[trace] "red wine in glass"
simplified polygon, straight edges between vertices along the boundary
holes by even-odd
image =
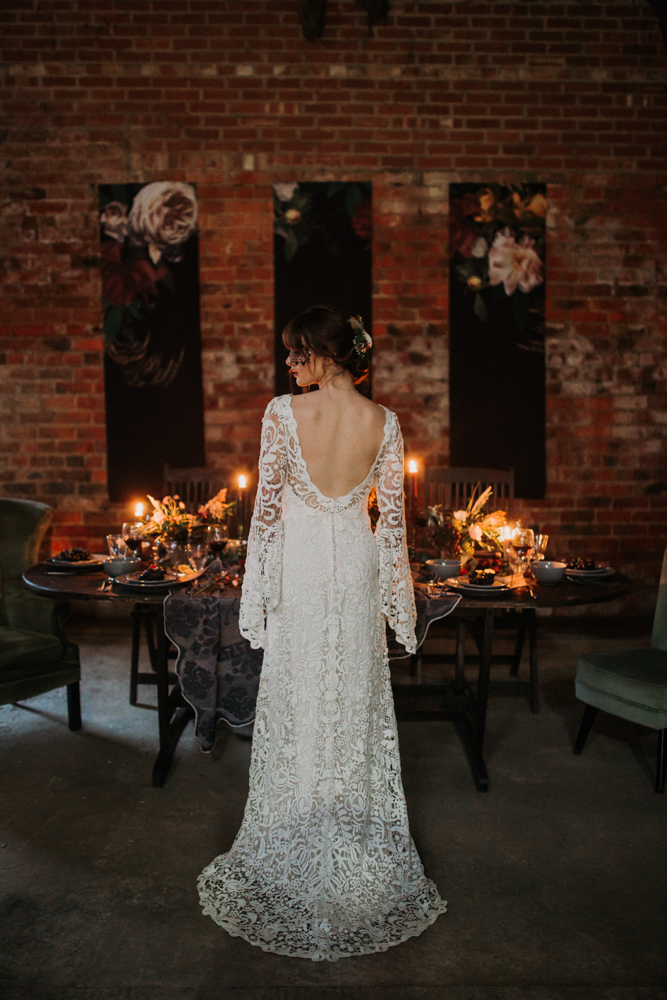
[[[124,539],[126,546],[134,553],[140,550],[142,545],[143,539],[140,537],[130,536]]]
[[[216,556],[222,553],[226,549],[227,543],[226,539],[217,539],[209,541],[209,550]]]

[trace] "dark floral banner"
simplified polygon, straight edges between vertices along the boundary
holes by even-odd
[[[125,501],[150,492],[160,494],[164,465],[175,467],[205,465],[202,390],[197,228],[198,214],[195,187],[183,182],[165,181],[143,184],[99,185],[102,296],[104,313],[106,414],[109,497],[113,501]]]
[[[371,251],[372,229],[371,182],[335,182],[277,183],[273,187],[274,217],[275,361],[277,395],[289,392],[290,386],[285,361],[287,353],[282,343],[282,331],[291,318],[311,306],[323,304],[336,306],[349,315],[361,315],[369,333],[372,325],[372,260]]]
[[[512,185],[457,183],[450,184],[450,465],[456,467],[514,468],[516,496],[528,498],[543,498],[546,480],[545,455],[545,372],[544,349],[546,184],[537,183]]]

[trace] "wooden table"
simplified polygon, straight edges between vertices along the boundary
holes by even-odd
[[[114,583],[112,591],[101,591],[100,587],[108,579],[104,573],[59,572],[45,564],[40,564],[26,571],[23,576],[24,583],[32,590],[46,597],[134,604],[134,614],[148,626],[148,616],[154,616],[155,626],[154,641],[150,638],[153,633],[147,626],[147,644],[151,666],[154,672],[152,676],[139,674],[139,681],[145,683],[150,680],[156,684],[158,705],[159,751],[152,772],[153,787],[161,787],[167,776],[177,744],[187,722],[194,717],[194,711],[183,699],[176,675],[169,671],[169,641],[165,635],[163,605],[167,589],[156,592],[142,592]],[[138,628],[133,633],[133,661],[138,657]],[[136,697],[136,675],[132,672],[135,679],[135,701]]]
[[[493,598],[464,597],[451,614],[458,620],[459,638],[468,621],[478,628],[479,666],[476,684],[466,682],[461,657],[463,643],[459,640],[455,677],[452,682],[421,684],[418,675],[410,684],[394,684],[397,718],[402,719],[452,719],[455,723],[467,753],[477,790],[488,791],[489,783],[483,752],[488,699],[492,693],[528,694],[534,711],[538,704],[536,657],[536,610],[540,608],[559,608],[600,603],[622,597],[630,591],[631,583],[627,577],[617,574],[604,582],[582,585],[566,582],[550,587],[533,586],[534,598],[525,590],[508,592]],[[153,770],[152,785],[158,788],[164,783],[181,733],[194,712],[182,697],[177,676],[168,670],[169,641],[164,632],[163,604],[166,592],[139,594],[134,590],[115,583],[112,591],[99,591],[106,578],[102,572],[56,575],[47,565],[41,564],[26,571],[23,580],[31,590],[52,598],[131,603],[137,615],[155,614],[155,645],[148,641],[148,649],[157,689],[159,732],[159,750]],[[507,611],[519,612],[525,622],[528,635],[531,678],[529,682],[512,679],[490,682],[494,619]],[[414,707],[415,697],[437,698],[437,708],[419,709]],[[439,660],[453,659],[438,655]]]
[[[452,613],[458,624],[457,655],[417,654],[418,669],[408,683],[393,683],[397,718],[404,720],[451,719],[455,723],[468,757],[476,787],[480,791],[489,791],[489,782],[483,751],[489,694],[519,694],[528,696],[532,711],[539,711],[536,615],[537,609],[553,609],[595,604],[611,601],[626,595],[631,590],[631,581],[619,573],[603,581],[580,584],[565,580],[553,586],[530,585],[534,598],[527,589],[508,591],[493,597],[463,597]],[[507,661],[509,657],[495,658],[492,652],[494,620],[507,612],[515,612],[526,629],[529,641],[530,678],[528,682],[510,678],[491,682],[490,675],[492,661],[499,659]],[[454,662],[456,666],[454,681],[422,683],[418,660],[430,658],[443,662]],[[472,622],[479,651],[477,681],[472,684],[465,679],[464,642],[467,622]],[[415,708],[415,702],[424,698],[437,702],[437,708]],[[515,662],[512,671],[514,676],[519,664]]]

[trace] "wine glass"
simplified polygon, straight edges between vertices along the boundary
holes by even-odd
[[[136,556],[140,557],[141,549],[144,538],[140,532],[143,526],[143,522],[124,522],[121,530],[121,534],[126,546]]]
[[[530,529],[526,529],[518,527],[513,530],[510,541],[509,557],[514,573],[519,575],[523,575],[528,564],[529,559],[535,543],[534,532]]]
[[[229,534],[228,529],[226,525],[211,525],[209,529],[208,538],[208,546],[215,559],[218,558],[225,550],[227,546]]]
[[[207,543],[201,543],[193,542],[186,545],[184,550],[189,563],[193,570],[198,571],[204,568],[209,555]]]

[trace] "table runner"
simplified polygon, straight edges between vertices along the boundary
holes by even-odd
[[[238,624],[240,599],[240,590],[230,588],[221,592],[193,596],[187,588],[171,591],[164,603],[165,633],[178,649],[176,668],[183,696],[195,711],[195,735],[205,753],[214,748],[218,718],[223,718],[230,726],[239,728],[253,723],[263,655],[263,649],[254,650],[240,632]],[[225,568],[216,560],[209,568],[209,574],[222,572]]]
[[[221,717],[232,727],[244,727],[253,722],[264,650],[254,650],[240,632],[238,624],[240,590],[231,588],[211,594],[192,594],[188,588],[170,591],[164,603],[165,633],[178,649],[176,668],[183,696],[195,711],[195,735],[205,753],[214,748],[218,721]],[[417,612],[416,633],[418,648],[423,642],[431,623],[451,613],[461,599],[458,594],[429,598],[420,590],[415,591],[415,600]],[[388,644],[390,660],[409,657],[404,647],[398,644],[389,629]],[[224,572],[226,567],[217,560],[209,566],[208,575]],[[199,589],[206,583],[201,578],[195,586]]]

